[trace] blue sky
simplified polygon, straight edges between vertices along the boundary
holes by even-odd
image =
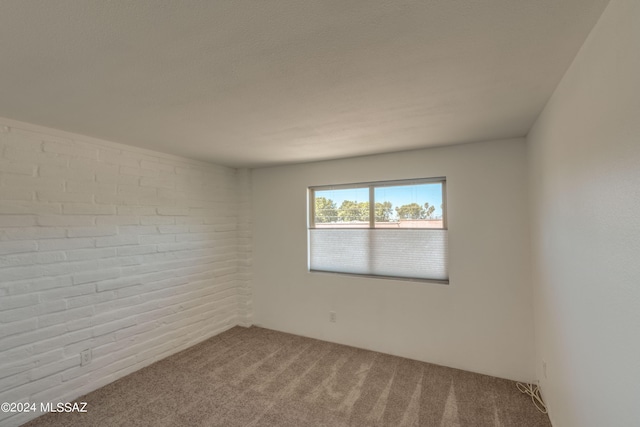
[[[375,190],[375,202],[381,202],[388,201],[392,203],[395,216],[395,208],[406,204],[417,203],[422,206],[427,202],[435,207],[434,217],[442,216],[442,183],[429,183],[427,184],[408,185],[387,187],[377,187]],[[349,200],[359,202],[366,202],[369,198],[369,188],[356,188],[354,189],[318,190],[314,193],[316,197],[324,197],[335,202],[338,208],[344,200]]]

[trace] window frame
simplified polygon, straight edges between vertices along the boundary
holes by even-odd
[[[364,188],[369,188],[369,227],[332,227],[326,224],[321,229],[363,229],[384,230],[389,228],[375,227],[375,188],[436,183],[442,184],[442,228],[409,227],[399,228],[393,230],[427,230],[448,231],[447,186],[447,180],[445,176],[439,177],[388,180],[316,186],[309,186],[307,190],[308,207],[307,230],[308,239],[307,244],[308,272],[316,274],[323,274],[340,275],[402,281],[432,283],[446,285],[450,283],[449,276],[446,280],[400,276],[359,273],[342,272],[326,270],[318,270],[311,268],[310,255],[310,231],[317,229],[315,222],[315,195],[317,191]]]
[[[432,228],[435,230],[448,230],[447,212],[446,181],[446,177],[435,177],[431,178],[421,178],[366,182],[332,185],[312,186],[308,187],[308,229],[316,229],[315,218],[315,195],[316,191],[365,188],[369,188],[369,227],[356,227],[362,229],[382,229],[382,227],[375,227],[375,189],[382,187],[390,187],[425,184],[438,183],[442,184],[442,221],[443,223],[441,228]],[[328,225],[321,228],[333,228],[348,229],[351,227],[332,227]],[[425,229],[420,227],[405,227],[404,230],[421,229]]]

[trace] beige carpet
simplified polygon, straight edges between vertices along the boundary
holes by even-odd
[[[88,402],[86,414],[48,414],[26,424],[31,427],[41,426],[321,426],[550,426],[547,416],[538,412],[528,397],[518,392],[514,382],[500,379],[255,327],[247,328],[237,327],[108,385],[79,399]]]

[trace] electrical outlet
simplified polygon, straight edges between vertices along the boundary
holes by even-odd
[[[337,322],[336,313],[335,311],[331,311],[329,314],[329,321],[333,323]]]
[[[547,378],[547,363],[544,359],[542,362],[542,370],[543,376],[546,380]]]
[[[85,350],[80,353],[81,365],[82,366],[84,366],[90,363],[92,359],[92,354],[91,349],[86,349],[88,350]]]

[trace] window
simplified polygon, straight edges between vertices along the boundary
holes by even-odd
[[[309,187],[309,270],[318,271],[434,281],[448,283],[446,203],[446,178],[421,179]]]

